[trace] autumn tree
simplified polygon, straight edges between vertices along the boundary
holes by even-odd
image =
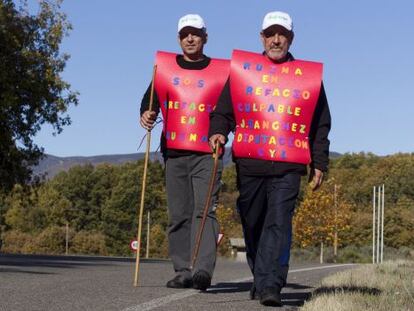
[[[137,218],[141,194],[141,187],[144,162],[140,161],[126,164],[119,168],[119,175],[117,183],[113,186],[111,196],[102,207],[102,211],[103,231],[107,238],[108,249],[115,254],[121,254],[125,255],[130,254],[129,243],[137,234]],[[144,206],[144,214],[146,215],[149,210],[151,213],[151,225],[158,225],[165,230],[167,226],[167,212],[163,171],[160,163],[157,162],[148,164],[148,175]],[[145,249],[147,235],[145,230],[143,230],[141,247]],[[142,254],[146,251],[142,249]]]
[[[5,214],[5,225],[10,228],[19,230],[22,232],[36,232],[40,231],[46,227],[46,216],[43,210],[37,208],[36,201],[37,201],[35,189],[28,187],[24,187],[20,185],[15,185],[6,200],[7,210]]]
[[[149,247],[149,256],[155,258],[168,258],[168,240],[167,233],[165,229],[162,225],[158,224],[154,224],[156,225],[151,226],[150,236],[151,236]],[[143,250],[141,248],[141,254],[144,254]],[[145,245],[145,243],[141,244]]]
[[[296,212],[293,223],[295,238],[302,247],[317,245],[319,244],[321,248],[321,264],[323,261],[323,248],[324,244],[329,243],[333,244],[335,240],[340,241],[340,237],[339,233],[349,228],[349,223],[351,207],[348,203],[340,199],[338,186],[335,194],[335,181],[332,179],[325,182],[319,191],[312,191],[309,187],[305,190],[305,194],[304,198]]]
[[[232,164],[223,170],[221,181],[221,189],[219,197],[219,203],[217,206],[216,213],[220,228],[221,233],[224,235],[220,243],[218,250],[220,255],[230,255],[230,238],[241,238],[243,235],[240,218],[237,212],[236,204],[238,196],[237,186],[236,167]]]
[[[2,251],[30,253],[44,252],[55,253],[64,252],[65,246],[64,240],[65,225],[69,222],[69,251],[78,253],[130,255],[129,242],[135,237],[137,230],[137,217],[143,169],[143,161],[116,166],[104,164],[94,167],[90,165],[79,166],[58,174],[52,179],[38,185],[15,185],[10,192],[0,191],[0,226],[3,230],[1,237],[3,241]],[[333,245],[336,231],[340,246],[370,247],[372,240],[372,186],[385,182],[385,200],[384,239],[386,247],[405,248],[414,246],[412,235],[414,224],[414,190],[414,154],[400,154],[384,157],[378,157],[368,154],[345,155],[345,160],[333,159],[328,179],[319,191],[311,192],[304,183],[303,194],[294,220],[295,246],[318,246],[322,243]],[[168,221],[163,169],[162,164],[153,161],[148,168],[144,215],[151,211],[150,244],[150,256],[166,257],[168,246],[166,233]],[[223,183],[217,213],[221,229],[225,235],[218,252],[223,255],[228,254],[228,237],[243,237],[236,205],[237,196],[236,177],[234,166],[224,168]],[[145,253],[147,230],[143,230],[141,254]],[[335,206],[335,183],[337,187],[337,198]],[[146,229],[146,216],[143,223]],[[346,230],[349,225],[352,230]]]
[[[230,252],[230,238],[243,238],[243,233],[239,215],[236,211],[235,200],[233,204],[219,204],[216,211],[217,217],[220,227],[220,232],[224,235],[218,250],[221,255],[228,255]],[[230,195],[224,192],[223,196],[227,197]]]
[[[108,253],[107,248],[105,242],[105,237],[103,233],[94,231],[80,231],[75,234],[71,242],[70,249],[70,253],[80,254],[95,255],[107,255]]]
[[[62,172],[56,176],[52,183],[53,186],[65,200],[60,200],[61,205],[55,205],[54,208],[64,208],[63,215],[64,218],[60,221],[64,223],[69,222],[70,226],[77,231],[84,230],[95,230],[99,226],[100,220],[100,215],[94,209],[91,198],[92,191],[96,185],[96,180],[94,177],[95,168],[91,165],[86,165],[73,167],[67,172]],[[71,204],[65,207],[65,201]]]
[[[396,248],[405,247],[414,248],[414,241],[412,237],[414,230],[414,208],[409,209],[405,208],[397,207],[388,207],[385,211],[384,219],[385,223],[384,234],[384,245]]]
[[[67,34],[71,27],[66,18],[65,14],[60,11],[61,1],[39,0],[39,12],[33,15],[29,13],[24,1],[22,7],[16,7],[13,0],[0,0],[0,190],[10,190],[17,183],[25,183],[31,178],[31,167],[37,164],[44,150],[33,142],[33,138],[40,129],[43,124],[50,124],[54,129],[56,134],[60,133],[65,125],[70,125],[70,118],[66,113],[69,106],[78,103],[77,93],[72,91],[69,84],[62,79],[61,75],[68,59],[68,55],[60,53],[60,45],[63,38]]]

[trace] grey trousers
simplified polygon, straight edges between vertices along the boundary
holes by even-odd
[[[202,217],[207,195],[209,184],[213,169],[214,161],[211,154],[201,155],[192,155],[174,158],[168,158],[166,162],[166,180],[167,200],[169,216],[168,236],[169,242],[169,254],[173,263],[174,269],[177,274],[181,274],[187,277],[191,277],[191,271],[189,270],[197,233]],[[217,203],[223,164],[220,159],[211,201],[203,233],[197,260],[195,264],[193,272],[200,270],[206,270],[212,277],[216,261],[217,239],[219,231],[219,227],[216,216],[215,211]]]

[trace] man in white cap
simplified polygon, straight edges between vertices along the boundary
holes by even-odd
[[[174,266],[175,277],[166,283],[169,288],[193,288],[203,290],[210,286],[216,260],[217,240],[219,228],[215,212],[222,169],[222,159],[220,159],[208,213],[200,245],[198,256],[192,271],[190,269],[191,259],[195,246],[196,235],[198,231],[206,202],[208,188],[213,169],[213,157],[208,142],[209,112],[213,110],[219,95],[228,77],[229,61],[207,57],[203,52],[207,39],[206,27],[203,19],[198,14],[189,14],[180,18],[178,24],[178,42],[182,50],[182,55],[164,52],[156,52],[157,73],[154,82],[154,107],[149,111],[150,85],[142,99],[140,111],[141,115],[140,122],[142,127],[149,130],[154,127],[157,115],[161,109],[163,118],[163,132],[161,136],[161,149],[165,162],[166,185],[169,220],[168,228],[169,254]]]
[[[301,176],[307,174],[307,167],[309,163],[311,187],[314,191],[321,185],[324,173],[328,167],[329,142],[328,135],[331,125],[331,119],[327,100],[322,82],[322,64],[311,62],[295,60],[289,52],[294,36],[292,18],[286,13],[277,11],[268,13],[264,18],[260,34],[264,49],[263,53],[259,54],[242,51],[233,51],[230,77],[220,96],[216,109],[210,115],[209,141],[212,146],[218,143],[224,145],[230,131],[235,131],[232,149],[236,166],[239,195],[237,206],[242,222],[247,252],[247,260],[254,277],[254,282],[250,292],[251,299],[259,298],[261,304],[268,306],[282,306],[281,290],[286,284],[289,263],[292,229],[292,219],[296,201],[299,192]]]

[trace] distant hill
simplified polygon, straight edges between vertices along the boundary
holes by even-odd
[[[95,166],[99,164],[108,163],[108,164],[119,165],[128,162],[132,162],[143,159],[144,159],[145,153],[132,153],[130,154],[100,155],[94,156],[83,156],[63,157],[59,157],[47,154],[40,162],[38,166],[34,167],[34,175],[42,175],[46,174],[46,178],[52,178],[61,171],[68,171],[72,166],[90,164]],[[230,148],[226,148],[225,154],[223,159],[225,167],[226,166],[232,163]],[[163,160],[160,152],[150,152],[150,160],[162,162]],[[341,154],[336,152],[330,152],[330,158],[336,158],[341,156]]]
[[[333,159],[338,158],[342,156],[342,154],[337,152],[330,152],[329,155],[330,158]]]
[[[58,157],[53,155],[46,154],[45,156],[34,169],[34,175],[40,175],[47,174],[47,178],[51,178],[61,171],[66,171],[72,167],[78,165],[82,165],[91,164],[95,166],[99,164],[107,163],[117,165],[122,164],[128,162],[133,162],[144,158],[145,154],[143,153],[133,153],[131,154],[106,155],[88,156]],[[162,161],[162,157],[160,153],[151,152],[150,157],[151,161]]]
[[[133,153],[129,154],[100,155],[94,156],[84,156],[62,157],[46,154],[45,156],[33,170],[35,175],[42,175],[46,174],[46,178],[52,178],[61,171],[68,171],[72,166],[91,164],[95,166],[101,164],[108,163],[106,164],[119,165],[128,162],[134,162],[145,158],[145,153]],[[159,152],[150,152],[150,161],[156,161],[163,162],[162,154]],[[231,156],[230,149],[227,148],[224,157],[224,165],[231,163]]]

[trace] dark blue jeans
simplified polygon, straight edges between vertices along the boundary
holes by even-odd
[[[297,197],[299,192],[301,175],[295,173],[291,173],[279,176],[238,176],[238,186],[240,194],[237,202],[237,206],[242,222],[246,247],[248,264],[254,276],[254,283],[258,292],[267,287],[277,287],[281,289],[286,283],[289,265],[290,251],[292,236],[292,219],[294,212]]]

